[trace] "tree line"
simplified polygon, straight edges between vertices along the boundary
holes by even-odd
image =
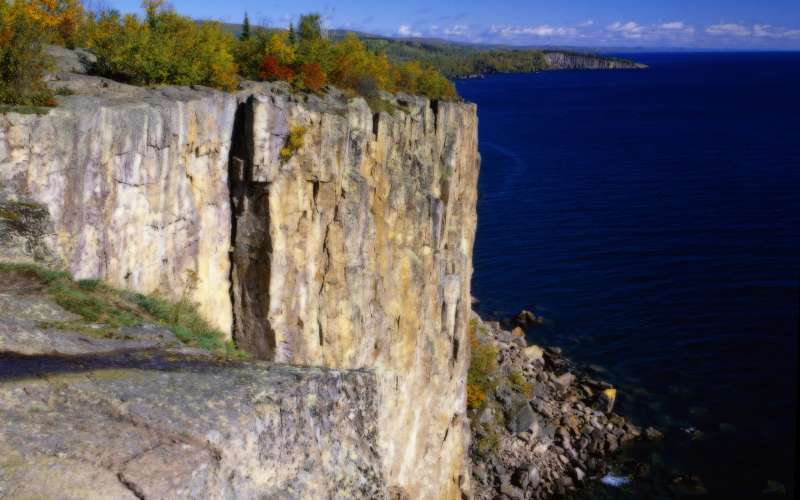
[[[360,95],[371,101],[378,99],[381,91],[417,94],[433,99],[453,100],[459,98],[454,85],[430,63],[410,60],[393,63],[383,50],[368,47],[353,34],[334,40],[324,34],[319,14],[302,15],[297,25],[284,30],[252,27],[247,16],[238,37],[215,22],[197,22],[174,11],[162,0],[146,0],[142,3],[143,15],[125,14],[109,9],[93,12],[85,8],[80,0],[0,0],[0,104],[47,106],[55,104],[54,96],[43,80],[51,64],[45,50],[48,44],[87,48],[97,57],[91,68],[93,74],[136,85],[203,85],[234,92],[242,79],[287,82],[298,91],[321,92],[327,84],[334,85],[352,96]]]

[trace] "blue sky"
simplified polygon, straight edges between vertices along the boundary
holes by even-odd
[[[227,0],[223,2],[207,0],[172,0],[172,5],[180,12],[196,18],[240,22],[244,11],[248,11],[253,22],[275,26],[285,26],[301,14],[312,11],[321,12],[328,28],[345,28],[387,35],[410,37],[426,36],[481,43],[501,43],[515,45],[568,45],[594,47],[667,47],[765,49],[800,49],[800,0],[468,0],[454,1],[394,0],[390,2],[363,0],[316,1],[312,0]],[[105,4],[124,11],[139,11],[139,0],[100,0]]]

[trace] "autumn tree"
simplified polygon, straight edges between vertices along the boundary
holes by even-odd
[[[223,30],[218,23],[199,23],[165,8],[163,0],[149,0],[143,3],[146,17],[143,21],[133,15],[120,16],[114,13],[103,13],[97,21],[97,27],[90,41],[90,47],[97,56],[96,70],[102,75],[139,85],[204,85],[232,91],[238,86],[237,70],[231,51],[235,38]]]
[[[32,9],[30,3],[19,0],[0,0],[0,104],[44,106],[55,105],[54,97],[44,81],[44,75],[49,64],[43,45],[47,40],[45,36],[46,30],[38,11]]]
[[[80,0],[29,0],[21,2],[15,2],[26,4],[27,13],[31,21],[38,26],[47,42],[53,43],[73,48],[78,44],[80,35],[79,30],[82,20],[85,14],[82,4]]]
[[[299,74],[300,79],[299,86],[305,89],[314,92],[319,92],[325,84],[327,80],[325,72],[319,63],[308,63],[300,65]]]

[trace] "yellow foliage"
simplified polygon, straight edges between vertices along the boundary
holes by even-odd
[[[304,143],[304,136],[306,132],[306,128],[301,126],[293,127],[292,128],[286,140],[284,147],[281,149],[280,154],[281,159],[286,160],[290,159],[294,154],[297,151],[303,147]]]
[[[270,55],[276,58],[279,63],[285,65],[291,65],[295,63],[296,54],[294,45],[289,42],[287,32],[279,32],[272,34],[268,41],[264,55]]]
[[[27,0],[19,3],[25,3],[29,18],[41,26],[42,32],[48,36],[48,42],[73,47],[77,45],[80,25],[85,14],[82,4],[80,0]]]
[[[140,85],[204,85],[230,91],[238,86],[237,72],[230,49],[234,42],[232,35],[223,31],[218,23],[196,23],[191,19],[167,10],[155,11],[160,6],[159,2],[150,2],[145,6],[149,15],[144,21],[133,15],[120,16],[112,13],[102,14],[96,21],[90,37],[90,47],[97,56],[96,71],[102,75]]]
[[[0,0],[0,103],[18,106],[51,106],[55,104],[53,93],[48,88],[44,81],[44,74],[50,63],[42,47],[47,41],[45,35],[46,29],[31,12],[31,3],[20,0],[9,1]]]

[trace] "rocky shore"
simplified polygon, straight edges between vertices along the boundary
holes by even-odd
[[[592,481],[608,478],[608,458],[625,444],[644,436],[641,429],[613,411],[618,391],[610,384],[581,373],[557,348],[545,348],[526,342],[525,329],[535,328],[541,320],[526,310],[515,319],[512,331],[505,330],[498,322],[484,321],[474,312],[470,327],[473,356],[468,398],[472,435],[471,456],[474,499],[505,499],[548,498],[565,495]]]

